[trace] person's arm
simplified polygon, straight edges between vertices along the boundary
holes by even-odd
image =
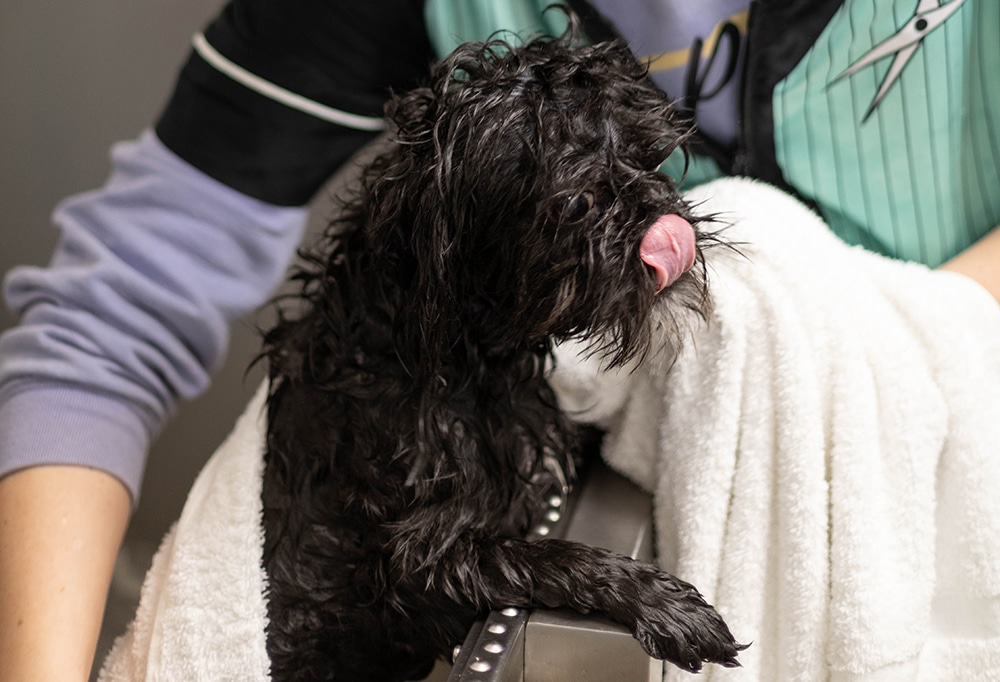
[[[364,3],[334,3],[312,0],[290,4],[271,0],[235,0],[209,28],[189,60],[156,132],[115,150],[115,172],[106,187],[64,203],[55,219],[64,233],[50,268],[21,268],[8,277],[5,295],[22,322],[0,337],[0,569],[0,679],[85,679],[91,666],[112,567],[130,507],[137,499],[147,447],[181,398],[200,394],[225,353],[229,323],[258,306],[281,278],[305,224],[304,204],[354,151],[376,134],[369,129],[353,130],[271,98],[276,88],[252,89],[263,79],[281,91],[312,100],[322,112],[332,109],[378,121],[390,90],[409,87],[431,60],[419,0],[381,0]]]
[[[129,517],[131,500],[127,489],[119,480],[103,472],[76,466],[63,467],[53,466],[20,470],[0,480],[0,662],[0,681],[22,682],[58,680],[68,682],[88,680],[114,563]]]
[[[228,338],[228,323],[257,306],[280,280],[305,224],[306,209],[271,207],[233,191],[188,167],[147,133],[140,141],[117,147],[113,176],[105,187],[64,203],[55,217],[64,234],[50,268],[20,268],[7,279],[8,298],[22,316],[22,323],[0,337],[0,656],[0,680],[87,680],[93,659],[114,562],[139,488],[148,445],[181,396],[193,396],[207,385],[211,368],[220,361]]]
[[[1000,303],[1000,227],[997,227],[970,247],[942,265],[940,269],[956,272],[969,277],[980,284]]]

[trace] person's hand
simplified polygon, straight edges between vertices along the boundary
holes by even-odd
[[[1000,304],[1000,227],[998,227],[967,249],[940,267],[940,269],[956,272],[969,277],[984,287]]]
[[[131,499],[123,483],[108,474],[77,466],[43,466],[17,471],[0,480],[0,662],[0,682],[31,682],[35,681],[86,682],[92,666],[113,567],[129,519]]]

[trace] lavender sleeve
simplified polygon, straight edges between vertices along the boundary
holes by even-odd
[[[178,403],[202,392],[225,357],[230,323],[258,307],[281,280],[303,232],[307,213],[304,208],[275,206],[234,191],[192,167],[168,150],[151,131],[135,141],[116,146],[112,153],[113,171],[105,187],[63,201],[53,216],[62,236],[49,266],[15,268],[4,281],[7,304],[21,316],[21,324],[0,336],[0,476],[25,467],[43,464],[75,464],[107,471],[122,480],[136,502],[149,445]]]

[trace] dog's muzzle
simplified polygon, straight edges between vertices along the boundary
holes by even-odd
[[[639,254],[643,262],[650,267],[656,278],[657,288],[655,292],[659,293],[672,284],[694,265],[696,256],[695,233],[691,223],[674,213],[658,218],[645,234],[640,245]]]

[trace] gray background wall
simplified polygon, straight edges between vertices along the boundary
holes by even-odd
[[[101,185],[108,171],[108,148],[114,141],[133,138],[152,121],[165,102],[178,69],[186,57],[191,36],[217,12],[222,0],[1,0],[0,11],[0,272],[6,273],[14,264],[46,264],[57,235],[48,218],[60,198]],[[177,515],[197,471],[231,427],[259,378],[244,379],[243,373],[256,347],[256,337],[247,324],[235,330],[229,362],[208,393],[194,404],[187,404],[154,446],[147,471],[141,505],[131,525],[111,601],[103,648],[131,611],[134,592],[153,547]],[[0,330],[16,322],[6,307],[0,313]]]

